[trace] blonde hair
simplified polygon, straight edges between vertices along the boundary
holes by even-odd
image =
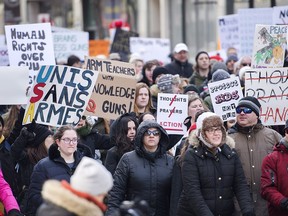
[[[137,98],[139,95],[139,93],[140,89],[145,88],[148,90],[149,98],[147,106],[145,108],[144,112],[150,112],[152,108],[153,110],[154,108],[152,104],[152,96],[150,90],[150,89],[147,84],[143,83],[144,82],[140,82],[136,84],[136,92],[134,104],[134,111],[138,117],[139,113],[139,109],[136,103]]]

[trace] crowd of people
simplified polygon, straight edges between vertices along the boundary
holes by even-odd
[[[105,119],[93,116],[83,116],[76,126],[64,125],[58,128],[50,127],[34,122],[27,125],[22,125],[26,105],[14,105],[0,106],[0,200],[2,204],[0,215],[25,215],[29,216],[64,215],[100,215],[169,216],[214,215],[274,216],[288,215],[288,191],[286,185],[288,181],[288,119],[285,126],[269,127],[263,125],[260,119],[261,105],[257,98],[249,96],[242,97],[235,109],[236,119],[224,122],[214,111],[207,83],[220,81],[235,76],[239,76],[243,92],[245,92],[245,71],[250,69],[252,57],[246,56],[239,57],[235,48],[228,49],[226,62],[220,56],[211,58],[206,51],[199,51],[195,56],[195,65],[189,62],[189,50],[186,44],[180,43],[174,47],[171,63],[165,65],[157,60],[144,61],[139,55],[131,55],[129,62],[135,65],[137,83],[135,89],[134,111],[122,115],[115,120]],[[188,112],[183,124],[188,129],[185,135],[170,135],[157,121],[157,97],[159,93],[188,94]],[[67,62],[68,66],[81,67],[81,60],[76,56],[70,56]],[[121,55],[113,53],[106,58],[121,61]]]

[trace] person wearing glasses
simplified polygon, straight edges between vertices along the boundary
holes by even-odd
[[[183,188],[178,205],[177,216],[203,215],[207,216],[220,215],[233,215],[235,210],[234,203],[234,197],[235,195],[241,207],[243,216],[250,216],[254,215],[253,205],[249,190],[241,163],[237,154],[234,148],[235,143],[232,138],[228,137],[221,118],[215,114],[210,112],[204,112],[198,117],[196,122],[197,128],[188,137],[189,146],[184,155],[181,168]]]
[[[61,126],[56,132],[53,137],[55,142],[50,147],[48,152],[48,156],[38,162],[35,166],[31,176],[31,180],[28,192],[28,198],[27,205],[28,207],[26,215],[35,215],[37,208],[42,204],[43,200],[41,196],[41,190],[44,183],[47,179],[64,180],[70,183],[70,178],[73,174],[77,166],[81,160],[85,156],[92,157],[92,154],[88,146],[78,144],[78,137],[76,131],[72,126],[67,125],[65,126]]]
[[[138,127],[135,139],[135,150],[124,154],[121,158],[114,174],[114,184],[112,189],[109,193],[108,200],[108,209],[105,216],[114,216],[119,210],[121,203],[125,200],[131,201],[134,200],[145,200],[150,207],[148,216],[156,215],[159,216],[165,216],[169,215],[169,205],[171,185],[172,172],[174,161],[173,157],[167,154],[166,150],[169,142],[167,132],[156,121],[150,120],[142,122]]]
[[[248,184],[250,188],[250,192],[253,198],[254,206],[256,215],[264,216],[268,215],[267,204],[265,200],[261,198],[260,189],[261,168],[262,162],[265,156],[272,152],[274,144],[279,142],[282,137],[278,132],[274,130],[264,126],[259,118],[261,105],[256,97],[249,96],[241,98],[236,108],[236,124],[229,129],[228,133],[234,140],[236,144],[235,147],[241,161]]]

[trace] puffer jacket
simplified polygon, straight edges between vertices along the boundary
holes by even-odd
[[[236,143],[235,148],[242,164],[247,181],[247,182],[250,187],[250,191],[252,194],[256,216],[257,215],[265,216],[268,215],[267,202],[261,197],[260,190],[260,186],[261,170],[262,162],[265,156],[272,152],[274,145],[280,141],[282,137],[279,133],[272,129],[266,127],[262,125],[260,119],[257,124],[251,127],[242,127],[236,123],[233,127],[228,130],[228,134],[233,138]]]
[[[48,180],[43,187],[42,194],[44,202],[37,211],[37,216],[54,216],[58,215],[65,216],[102,216],[103,213],[100,207],[95,203],[86,199],[83,197],[79,196],[75,193],[65,187],[62,182],[55,180]]]
[[[108,209],[105,215],[108,216],[114,216],[122,201],[139,199],[147,201],[150,207],[150,212],[149,216],[165,216],[169,215],[169,205],[171,185],[172,172],[174,161],[173,157],[167,154],[166,150],[168,142],[168,136],[165,130],[157,123],[153,121],[146,121],[141,123],[137,131],[137,135],[135,141],[135,150],[124,154],[120,160],[114,175],[114,185],[112,189],[109,193]],[[161,132],[161,137],[159,142],[159,146],[156,152],[152,153],[145,151],[142,143],[144,132],[149,128],[158,128]]]
[[[52,144],[49,150],[48,154],[49,156],[39,161],[35,166],[33,172],[31,176],[31,181],[28,192],[27,215],[35,215],[37,208],[42,204],[43,200],[41,196],[41,190],[44,183],[47,179],[65,180],[70,183],[70,178],[73,174],[77,166],[80,162],[83,157],[84,156],[92,157],[91,151],[88,146],[78,144],[77,149],[74,153],[75,162],[72,168],[69,167],[61,156],[57,144]]]
[[[227,137],[226,142],[219,147],[218,151],[215,155],[209,151],[207,147],[197,138],[195,130],[189,138],[190,145],[185,154],[181,170],[182,176],[183,188],[179,202],[177,215],[181,216],[202,215],[208,216],[217,215],[231,216],[234,212],[234,197],[235,195],[242,210],[242,215],[254,215],[252,201],[241,164],[237,154],[233,148],[235,144],[231,138]]]
[[[174,74],[179,74],[180,77],[188,78],[192,76],[193,70],[193,65],[187,61],[183,63],[175,59],[174,61],[166,65],[165,64],[165,68],[169,71],[169,74],[176,75]]]
[[[288,169],[287,171],[288,163],[288,143],[284,138],[279,143],[275,145],[273,152],[265,157],[262,164],[261,187],[261,194],[264,199],[268,201],[268,211],[270,216],[288,216],[288,205],[287,207],[288,199],[288,189],[287,185],[288,181]]]

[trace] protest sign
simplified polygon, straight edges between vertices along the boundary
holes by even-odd
[[[112,71],[127,71],[131,70],[135,71],[134,66],[130,64],[122,62],[96,59],[91,59],[87,58],[84,62],[91,62],[86,64],[87,68],[99,71],[99,75],[95,85],[85,113],[85,115],[89,115],[101,117],[109,119],[114,119],[118,118],[122,114],[134,111],[134,103],[136,91],[136,85],[137,81],[134,76],[130,73],[115,73]],[[92,64],[93,61],[96,64]],[[119,68],[114,70],[113,68]]]
[[[239,50],[239,29],[238,18],[239,18],[238,14],[234,14],[232,15],[228,15],[219,17],[218,20],[218,30],[220,38],[221,48],[227,51],[228,48],[233,47]]]
[[[156,59],[166,64],[170,62],[171,62],[170,58],[168,57],[170,53],[170,39],[152,38],[134,37],[130,37],[130,49],[131,53],[138,53],[145,62],[149,60]]]
[[[23,120],[23,124],[31,123],[34,118],[36,122],[46,125],[59,126],[69,124],[76,125],[83,115],[96,80],[98,76],[98,71],[86,70],[65,66],[52,66],[42,66],[39,71],[35,80],[30,99],[29,99]]]
[[[227,121],[231,119],[235,119],[236,115],[235,110],[237,105],[239,101],[243,96],[243,95],[240,82],[239,77],[233,77],[231,78],[215,82],[208,83],[209,92],[211,97],[211,101],[212,101],[214,112],[221,117],[223,121]]]
[[[119,28],[117,28],[116,31],[113,42],[111,46],[110,53],[119,53],[123,61],[128,61],[128,56],[130,53],[130,42],[129,38],[132,37],[138,37],[138,33],[137,33],[130,31],[126,31]]]
[[[186,127],[183,123],[188,114],[188,95],[176,94],[172,94],[158,93],[157,108],[157,122],[166,130],[168,134],[173,134],[184,135],[187,131]]]
[[[252,8],[248,9],[240,9],[238,10],[239,20],[238,18],[239,24],[239,33],[240,47],[239,56],[244,56],[246,55],[251,56],[253,51],[253,42],[254,38],[255,26],[256,24],[271,25],[272,23],[272,17],[273,9],[271,8]]]
[[[108,40],[89,40],[89,56],[105,55],[107,57],[109,55],[109,51],[110,41]]]
[[[9,61],[8,50],[6,45],[0,45],[0,66],[7,66],[9,65]]]
[[[279,68],[275,69],[271,68],[266,68],[262,69],[253,69],[246,71],[245,76],[245,96],[252,96],[257,97],[261,105],[261,110],[260,117],[263,124],[268,125],[280,125],[285,124],[285,122],[288,118],[288,68]]]
[[[6,45],[5,40],[5,35],[0,35],[0,46]]]
[[[29,79],[29,71],[28,67],[22,66],[21,67],[17,66],[11,66],[7,67],[0,67],[0,89],[1,95],[0,100],[0,104],[7,105],[7,104],[11,105],[15,105],[26,104],[27,102],[26,92],[27,90]]]
[[[252,68],[274,68],[283,67],[285,50],[287,46],[287,31],[288,25],[256,25],[255,29],[254,42],[252,60]]]
[[[278,7],[273,7],[273,25],[288,25],[288,6],[276,6]]]
[[[87,56],[89,52],[89,47],[88,43],[89,39],[89,35],[88,32],[67,31],[65,32],[56,32],[52,33],[53,37],[54,49],[55,57],[57,61],[63,63],[67,63],[67,60],[70,55],[75,55],[80,58],[80,60],[84,61],[84,56]]]
[[[34,78],[39,70],[41,65],[55,65],[55,60],[53,46],[52,36],[50,23],[41,23],[37,24],[13,25],[5,26],[6,41],[8,49],[9,59],[10,65],[15,66],[28,66],[30,75],[29,76],[30,82],[28,83],[32,84]]]

